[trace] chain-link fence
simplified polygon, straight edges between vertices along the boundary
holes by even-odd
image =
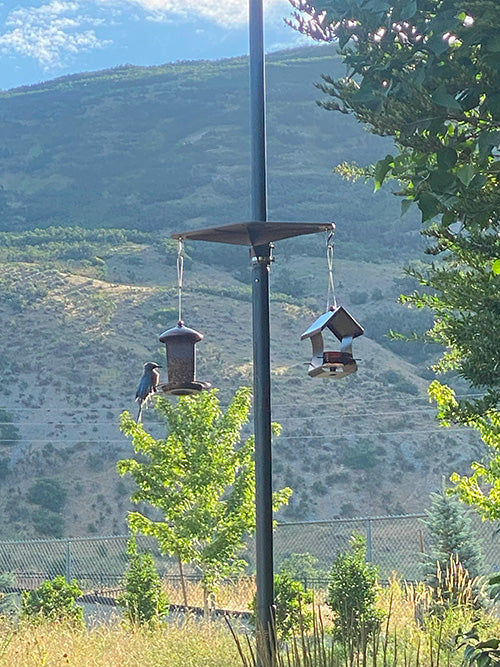
[[[394,573],[407,580],[414,581],[420,578],[420,562],[431,544],[423,513],[399,516],[371,517],[310,522],[283,523],[276,526],[274,537],[274,550],[276,570],[285,558],[293,554],[310,554],[317,559],[318,578],[303,581],[309,587],[325,588],[327,573],[335,556],[346,549],[353,534],[360,534],[366,538],[368,560],[379,565],[380,579],[387,580]],[[0,542],[0,573],[11,573],[15,590],[32,589],[57,575],[63,575],[67,580],[76,579],[86,595],[110,600],[115,598],[121,588],[123,576],[127,563],[127,535],[61,539]],[[170,602],[198,606],[202,601],[199,573],[185,565],[181,580],[178,561],[161,554],[155,539],[137,535],[139,551],[148,551],[153,555],[158,571],[168,590]],[[250,540],[245,554],[249,564],[246,576],[223,585],[218,595],[218,606],[228,609],[245,609],[253,594],[254,546]],[[474,521],[474,530],[483,550],[486,572],[496,571],[500,562],[500,534],[498,526],[491,523],[481,523],[478,519]]]
[[[423,555],[429,552],[431,543],[429,531],[424,520],[427,514],[412,514],[408,515],[371,517],[278,524],[274,538],[275,561],[278,568],[283,558],[293,553],[310,553],[318,559],[318,569],[328,570],[335,556],[347,548],[350,538],[355,534],[361,535],[366,539],[367,559],[379,566],[379,572],[381,580],[387,580],[395,573],[400,577],[409,581],[418,581],[421,577],[421,564]],[[472,515],[473,530],[481,546],[485,562],[485,571],[491,572],[497,570],[500,563],[500,524],[496,522],[481,522],[478,516]]]

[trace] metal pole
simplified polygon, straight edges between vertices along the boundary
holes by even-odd
[[[367,534],[366,541],[366,560],[369,562],[373,562],[372,543],[372,519],[367,517],[366,530]]]
[[[68,540],[66,544],[65,565],[65,578],[68,583],[72,582],[71,581],[71,545],[69,541]]]
[[[252,220],[267,222],[267,171],[266,146],[265,83],[265,65],[263,31],[263,9],[262,0],[249,0],[250,15],[249,20],[250,70],[250,112],[251,134],[251,192]]]
[[[270,658],[272,654],[273,630],[272,607],[274,599],[273,584],[273,548],[271,426],[270,344],[269,317],[269,283],[268,279],[269,263],[269,246],[257,249],[259,257],[253,257],[252,276],[253,336],[254,400],[255,466],[256,490],[256,564],[258,651],[259,667],[270,665]]]
[[[254,380],[254,417],[256,496],[256,551],[257,617],[257,666],[262,667],[271,665],[273,653],[273,629],[272,607],[274,599],[273,584],[272,472],[271,445],[271,412],[269,282],[270,245],[265,245],[251,249],[252,261],[253,362]],[[251,200],[252,220],[267,222],[266,140],[265,113],[265,74],[263,30],[263,0],[249,0],[250,85],[251,159]]]

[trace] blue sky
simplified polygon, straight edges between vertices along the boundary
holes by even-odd
[[[103,69],[123,64],[152,65],[181,60],[215,59],[248,54],[248,0],[0,0],[0,88],[5,89],[47,80],[66,74]],[[287,0],[264,0],[266,50],[271,51],[306,43],[302,37],[284,24],[283,18],[291,16],[292,8]]]

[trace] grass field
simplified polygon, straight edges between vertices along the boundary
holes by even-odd
[[[248,627],[238,620],[230,621],[231,629],[224,619],[206,620],[193,617],[175,616],[148,626],[134,626],[115,615],[108,623],[89,618],[85,626],[44,620],[15,623],[6,619],[0,622],[0,667],[254,667],[254,639]],[[445,605],[438,613],[428,614],[431,603],[430,590],[425,585],[411,586],[393,579],[390,586],[380,591],[379,602],[383,615],[380,631],[370,646],[366,656],[360,656],[357,667],[461,667],[464,649],[457,646],[456,637],[460,631],[467,631],[474,625],[482,638],[500,637],[500,621],[494,609],[479,611],[474,604],[474,596],[469,582],[464,585],[457,604],[447,609]],[[333,619],[326,606],[317,598],[315,609],[316,622],[312,633],[281,645],[277,667],[347,667],[341,643],[332,640]],[[239,594],[241,608],[247,608],[252,591],[240,589],[231,593],[233,601]],[[446,582],[443,582],[443,600],[446,596]],[[194,600],[195,590],[188,590]]]

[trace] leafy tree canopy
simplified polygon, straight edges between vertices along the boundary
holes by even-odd
[[[243,538],[255,528],[255,477],[253,460],[254,440],[252,436],[240,445],[241,430],[248,419],[251,398],[250,389],[243,387],[237,391],[225,412],[220,409],[216,390],[202,392],[196,396],[181,397],[175,405],[160,397],[156,399],[155,409],[167,425],[167,438],[155,439],[133,420],[128,412],[122,413],[121,430],[132,438],[135,451],[140,457],[118,461],[119,474],[130,473],[138,486],[131,496],[134,502],[145,502],[162,512],[162,520],[152,520],[139,511],[128,515],[132,530],[156,537],[163,552],[178,556],[182,562],[195,564],[202,572],[202,582],[206,591],[214,591],[222,578],[240,570],[247,564],[239,556],[244,545]],[[291,490],[287,488],[274,494],[275,509],[288,500]],[[280,428],[275,424],[275,434]]]
[[[409,269],[422,288],[401,300],[419,308],[429,307],[435,319],[424,339],[441,344],[445,350],[435,369],[455,372],[481,393],[480,399],[459,402],[449,387],[433,382],[430,396],[438,401],[440,417],[479,428],[492,453],[491,465],[476,465],[472,479],[455,477],[464,500],[480,505],[486,497],[500,515],[498,488],[500,464],[500,431],[497,423],[500,400],[500,197],[500,6],[492,0],[289,0],[296,11],[292,26],[316,40],[337,43],[347,74],[337,80],[326,73],[318,86],[328,97],[318,104],[328,109],[354,115],[376,134],[392,136],[396,150],[371,166],[343,165],[338,168],[347,176],[372,178],[376,191],[389,177],[398,180],[403,212],[415,204],[421,212],[423,234],[429,238],[428,254],[440,257],[419,270]]]

